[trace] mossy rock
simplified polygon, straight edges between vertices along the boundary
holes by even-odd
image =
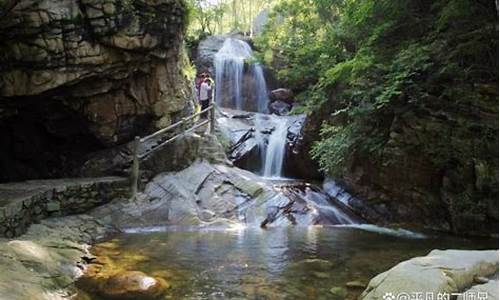
[[[247,194],[253,198],[255,198],[260,195],[263,191],[263,190],[262,186],[254,182],[247,180],[239,180],[234,182],[233,181],[234,186],[243,192]]]

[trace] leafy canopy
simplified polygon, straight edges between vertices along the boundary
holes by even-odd
[[[280,78],[301,93],[302,111],[318,115],[323,121],[319,138],[312,150],[313,157],[317,159],[324,171],[331,175],[340,175],[350,154],[363,152],[365,156],[381,155],[381,150],[387,142],[391,116],[404,109],[424,109],[438,102],[441,107],[452,105],[475,105],[479,103],[492,106],[499,105],[495,97],[486,97],[474,87],[481,85],[496,85],[498,78],[498,11],[493,1],[484,0],[283,0],[273,9],[264,34],[256,41],[262,52],[261,59],[273,67]],[[437,142],[421,150],[437,164],[443,166],[455,157],[473,154],[458,149],[445,151]]]

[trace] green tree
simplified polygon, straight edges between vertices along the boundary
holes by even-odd
[[[419,106],[429,98],[465,102],[485,98],[472,87],[478,84],[494,84],[498,79],[498,12],[492,1],[452,0],[433,1],[429,0],[313,0],[309,1],[285,0],[274,8],[264,35],[256,41],[260,49],[267,49],[262,55],[263,59],[275,69],[279,77],[301,92],[304,109],[310,113],[322,111],[325,123],[319,140],[312,152],[327,173],[340,174],[349,154],[360,147],[374,152],[386,142],[385,131],[379,126],[388,113],[396,107]]]

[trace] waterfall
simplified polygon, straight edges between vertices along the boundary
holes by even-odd
[[[238,39],[232,38],[227,38],[222,47],[215,55],[214,61],[216,76],[216,101],[219,106],[233,108],[240,110],[248,109],[248,105],[253,104],[257,112],[267,112],[268,101],[267,88],[262,67],[260,64],[256,63],[251,64],[248,69],[252,86],[251,90],[245,92],[245,80],[247,80],[245,75],[245,62],[253,57],[253,52],[248,43]],[[250,100],[248,99],[255,99],[257,103],[246,103]],[[228,99],[225,99],[226,95]]]
[[[273,117],[274,129],[270,135],[266,149],[263,169],[264,169],[263,173],[264,177],[281,177],[282,175],[283,162],[285,158],[287,138],[288,128],[288,119],[285,117]]]
[[[268,113],[268,106],[269,100],[267,91],[267,87],[264,75],[263,70],[260,64],[256,63],[252,65],[252,75],[255,81],[256,85],[257,107],[259,112],[264,113]]]

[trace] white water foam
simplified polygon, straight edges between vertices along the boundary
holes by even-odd
[[[336,227],[345,227],[354,228],[367,231],[381,234],[394,236],[415,239],[425,239],[430,237],[421,233],[415,232],[401,228],[395,229],[388,228],[375,225],[371,224],[347,224],[345,225],[336,225]]]

